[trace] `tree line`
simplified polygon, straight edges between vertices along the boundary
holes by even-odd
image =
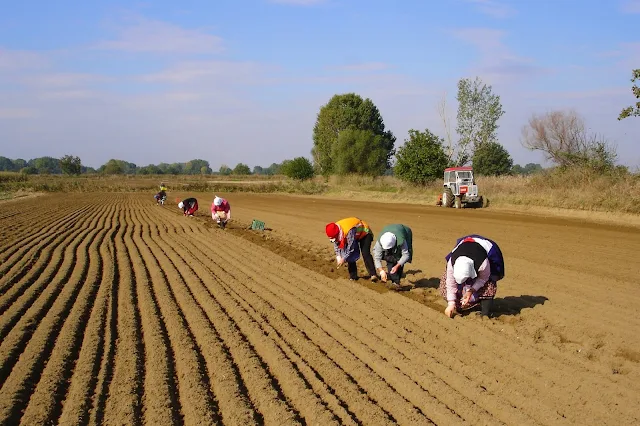
[[[402,147],[395,149],[396,136],[386,128],[381,113],[370,98],[364,99],[356,93],[335,94],[318,112],[313,130],[312,162],[305,157],[298,157],[265,167],[254,166],[253,171],[247,164],[239,163],[233,168],[223,164],[217,172],[212,170],[208,161],[196,159],[183,163],[163,163],[139,167],[134,163],[113,159],[96,169],[82,165],[79,157],[67,155],[61,158],[43,157],[28,160],[0,157],[0,171],[18,171],[29,174],[60,174],[101,173],[105,174],[238,175],[284,175],[301,180],[308,179],[319,173],[323,176],[353,174],[373,176],[392,175],[416,184],[425,184],[441,177],[445,167],[472,165],[477,175],[496,176],[512,174],[525,175],[539,172],[543,168],[538,164],[514,165],[511,155],[497,139],[498,122],[505,113],[498,95],[493,92],[493,88],[477,79],[461,78],[457,86],[458,109],[457,113],[456,138],[452,136],[444,98],[437,107],[443,123],[446,140],[429,129],[421,130],[410,129]],[[583,119],[574,111],[551,111],[544,114],[534,114],[522,128],[521,144],[529,150],[542,152],[553,165],[561,169],[578,167],[601,173],[618,170],[616,149],[605,136],[589,131]],[[620,112],[618,120],[640,116],[640,88],[634,83],[640,80],[640,68],[632,71],[632,93],[638,101]]]

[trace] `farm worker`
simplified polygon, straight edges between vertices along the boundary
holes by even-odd
[[[188,198],[178,203],[178,208],[183,209],[184,216],[188,216],[192,217],[198,209],[198,203],[196,198]]]
[[[223,230],[226,226],[227,222],[231,219],[230,209],[230,205],[226,199],[216,196],[215,196],[213,202],[211,206],[212,217]]]
[[[371,247],[373,240],[373,234],[368,224],[364,221],[356,217],[350,217],[334,222],[327,224],[325,228],[326,234],[334,245],[334,249],[338,266],[347,263],[350,280],[357,280],[358,278],[356,261],[360,258],[361,253],[367,270],[372,281],[377,281],[377,277],[373,260],[371,253]]]
[[[163,199],[166,199],[166,194],[167,188],[164,183],[161,183],[160,186],[160,191],[153,197],[157,200],[156,201],[158,205]]]
[[[448,303],[445,313],[448,317],[453,317],[458,311],[470,309],[480,304],[482,316],[486,316],[490,314],[493,302],[497,289],[497,281],[504,277],[504,262],[502,254],[497,244],[488,238],[473,234],[458,239],[457,244],[445,258],[447,262],[444,274],[441,279],[439,289],[442,295]]]
[[[374,247],[374,258],[375,266],[380,275],[383,282],[387,282],[388,277],[397,286],[399,286],[405,263],[411,263],[413,255],[412,236],[412,231],[408,226],[401,224],[391,224],[383,228],[379,237]],[[384,269],[381,262],[383,259],[387,262],[388,273]]]

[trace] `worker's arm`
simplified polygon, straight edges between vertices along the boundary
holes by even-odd
[[[398,265],[402,266],[408,261],[410,257],[410,253],[408,248],[408,244],[405,240],[404,242],[401,251],[401,257],[398,261]]]
[[[378,270],[382,269],[382,262],[381,264],[383,251],[381,244],[377,240],[374,246],[373,253],[374,264],[377,271]]]

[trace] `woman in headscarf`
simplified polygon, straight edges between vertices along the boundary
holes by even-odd
[[[358,274],[356,261],[359,260],[361,253],[366,268],[370,276],[371,281],[377,281],[377,276],[371,252],[371,247],[373,240],[373,232],[366,222],[356,217],[351,217],[327,224],[325,228],[327,236],[334,245],[334,250],[338,267],[347,262],[350,280],[358,280]]]
[[[215,197],[211,207],[212,219],[215,220],[220,228],[225,229],[227,223],[230,219],[230,205],[226,199],[216,196]]]
[[[388,277],[396,286],[399,286],[405,263],[411,263],[413,254],[412,237],[412,231],[408,226],[400,224],[392,224],[384,227],[374,247],[373,257],[375,266],[380,275],[382,281],[386,282]],[[387,264],[388,274],[382,266],[381,260],[385,260]]]
[[[447,262],[444,274],[441,279],[439,289],[448,304],[444,314],[450,317],[461,311],[470,309],[480,304],[482,316],[486,316],[490,314],[493,302],[497,289],[497,281],[504,277],[504,261],[498,245],[493,241],[478,235],[471,235],[458,239],[456,247],[445,257]]]
[[[188,216],[193,217],[195,213],[198,209],[198,203],[196,198],[191,197],[181,201],[178,204],[178,208],[182,209],[183,211],[184,216]]]

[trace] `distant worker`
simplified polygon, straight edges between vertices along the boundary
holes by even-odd
[[[177,207],[183,210],[184,216],[188,216],[193,217],[196,212],[198,209],[198,203],[196,198],[191,197],[179,202]]]
[[[386,283],[388,278],[398,287],[403,273],[405,263],[411,263],[413,256],[412,231],[408,226],[401,224],[391,224],[383,228],[375,245],[373,255],[376,269],[380,274],[382,281]],[[386,260],[388,272],[382,267],[381,260]]]
[[[439,289],[441,294],[448,303],[445,313],[448,317],[452,317],[461,311],[468,310],[480,304],[482,316],[489,316],[491,312],[494,298],[497,290],[497,282],[504,277],[505,273],[504,259],[501,250],[494,241],[476,234],[472,234],[458,239],[456,245],[445,258],[447,262],[445,271],[441,279]]]
[[[377,279],[373,258],[371,254],[371,247],[373,240],[373,234],[367,223],[356,217],[349,217],[326,225],[326,234],[334,245],[334,249],[338,266],[347,263],[350,280],[358,280],[358,275],[356,262],[359,258],[361,253],[366,268],[371,280],[375,282]]]
[[[225,229],[227,223],[231,217],[231,211],[229,202],[226,199],[216,196],[215,197],[211,207],[212,219],[214,219],[217,223],[220,228]]]
[[[163,204],[166,200],[167,196],[166,192],[167,188],[164,183],[160,183],[160,191],[153,197],[156,199],[156,203],[159,204]]]

